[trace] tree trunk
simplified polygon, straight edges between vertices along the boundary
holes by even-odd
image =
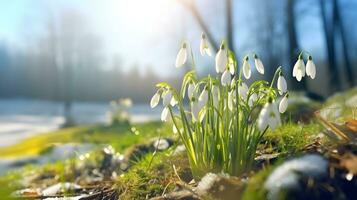
[[[187,3],[183,1],[179,1],[181,2],[189,9],[191,13],[198,23],[202,30],[206,35],[214,51],[212,52],[216,52],[218,50],[219,46],[219,45],[213,37],[212,33],[211,33],[199,12],[197,8],[194,4],[195,3],[191,2]]]
[[[330,28],[328,25],[325,8],[325,0],[320,0],[319,3],[320,3],[320,7],[321,19],[322,19],[325,38],[325,44],[326,42],[328,60],[329,74],[329,84],[331,92],[333,92],[340,89],[340,84],[339,72],[337,66],[335,54],[335,40],[334,33],[335,29],[334,24],[333,22]],[[334,19],[334,8],[332,11],[332,19]]]
[[[344,61],[345,66],[347,74],[347,78],[349,86],[350,87],[352,87],[355,83],[353,71],[347,45],[346,36],[344,25],[342,19],[341,13],[340,12],[340,8],[341,8],[338,3],[337,0],[333,0],[333,6],[335,15],[334,16],[334,23],[340,32],[341,41],[342,45]]]
[[[235,51],[234,42],[233,25],[232,8],[232,0],[226,0],[226,30],[228,46],[229,46],[230,50],[236,53]]]
[[[296,21],[295,16],[294,10],[295,4],[295,0],[288,0],[287,3],[287,20],[288,32],[289,52],[289,60],[290,70],[288,73],[292,74],[292,70],[295,63],[297,61],[299,50],[298,46],[296,29],[295,22]],[[305,79],[303,78],[301,82],[297,82],[294,78],[292,81],[292,88],[298,90],[305,90],[307,89]]]

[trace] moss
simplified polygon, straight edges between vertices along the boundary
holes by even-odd
[[[34,156],[43,154],[49,152],[53,146],[53,144],[64,143],[81,143],[104,144],[111,144],[119,151],[121,151],[133,144],[142,142],[147,140],[148,137],[152,137],[160,135],[164,136],[171,135],[172,131],[169,125],[158,122],[149,122],[151,123],[136,124],[131,127],[123,126],[86,126],[70,128],[67,128],[56,131],[35,136],[27,139],[11,146],[0,148],[0,157],[7,157]],[[135,127],[135,132],[132,131],[133,127]]]
[[[273,148],[275,152],[285,153],[289,153],[293,154],[299,151],[306,145],[312,143],[323,129],[321,125],[317,123],[305,124],[299,124],[289,123],[284,125],[283,125],[273,131],[269,129],[265,135],[263,141],[264,144],[269,146]]]
[[[188,162],[185,155],[180,155],[173,157],[171,155],[172,150],[167,151],[158,153],[153,157],[152,153],[144,157],[138,162],[126,173],[121,176],[117,181],[118,186],[120,193],[120,199],[145,199],[162,195],[164,192],[166,193],[173,190],[175,187],[175,183],[179,180],[175,173],[173,169],[173,165],[175,165],[178,173],[181,178],[181,174],[186,174],[185,169],[187,169]]]

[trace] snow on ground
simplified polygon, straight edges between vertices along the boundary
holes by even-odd
[[[0,100],[0,147],[11,145],[16,143],[19,141],[34,135],[47,132],[58,129],[64,122],[63,113],[63,104],[59,102],[44,101],[40,100],[16,99],[7,99],[3,100]],[[109,121],[108,113],[109,109],[109,104],[105,103],[97,103],[77,102],[73,104],[72,113],[76,124],[85,124],[108,123]],[[132,117],[132,122],[144,122],[159,119],[160,113],[160,109],[151,110],[148,105],[135,105],[130,110]]]

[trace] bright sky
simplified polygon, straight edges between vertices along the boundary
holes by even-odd
[[[74,9],[83,13],[93,30],[101,39],[104,43],[104,49],[107,56],[119,55],[126,70],[131,66],[136,65],[142,69],[151,66],[157,73],[169,74],[173,68],[176,54],[182,40],[187,39],[193,43],[194,51],[198,55],[198,50],[200,30],[190,15],[177,0],[14,0],[8,1],[0,1],[0,40],[15,46],[27,45],[31,39],[42,33],[49,12],[53,11],[58,13],[68,9]],[[214,24],[215,39],[222,40],[224,35],[224,23],[222,16],[224,12],[222,7],[223,3],[219,1],[198,0],[202,15],[210,23]],[[236,30],[235,35],[238,41],[248,41],[252,38],[251,33],[244,28],[246,24],[252,21],[252,10],[247,8],[248,1],[239,1],[240,5],[234,8]],[[304,34],[301,34],[303,48],[309,50],[317,47],[321,50],[322,36],[315,37],[317,29],[322,25],[315,19],[301,25]],[[205,63],[209,62],[213,64],[214,58],[199,58]],[[242,42],[237,42],[240,48],[245,48]],[[248,45],[250,52],[254,51],[253,47]]]
[[[48,12],[53,11],[57,13],[67,9],[75,9],[83,13],[95,33],[99,35],[104,43],[105,50],[108,56],[118,54],[124,64],[130,66],[135,64],[142,68],[149,66],[155,67],[155,71],[160,71],[164,73],[170,70],[164,71],[158,70],[160,66],[167,65],[173,65],[176,49],[168,49],[174,46],[179,45],[181,41],[173,38],[182,38],[183,29],[177,24],[182,24],[183,17],[180,13],[184,9],[174,0],[68,0],[58,0],[54,1],[38,0],[13,0],[9,1],[0,1],[0,40],[12,45],[21,46],[28,43],[30,37],[34,37],[42,32]],[[158,59],[158,55],[164,56],[157,52],[165,52],[165,55],[172,57],[172,63],[168,63],[168,59]],[[165,39],[171,39],[168,41],[177,41],[177,44],[168,43]]]

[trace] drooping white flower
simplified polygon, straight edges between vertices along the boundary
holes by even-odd
[[[273,130],[281,123],[280,116],[279,112],[276,105],[272,102],[273,103],[266,103],[262,109],[258,117],[257,125],[259,130],[262,131],[264,131],[268,126]]]
[[[217,73],[221,73],[225,71],[227,65],[228,59],[227,50],[224,44],[221,44],[220,48],[217,54],[216,55],[215,59],[216,65],[216,71]]]
[[[177,55],[175,64],[176,68],[178,68],[182,66],[186,63],[187,59],[188,52],[187,48],[187,44],[184,42],[181,47]]]
[[[249,97],[248,104],[251,108],[257,100],[258,99],[258,95],[255,93],[254,93]]]
[[[228,86],[231,82],[231,75],[229,71],[230,70],[225,70],[223,74],[222,73],[221,82],[223,86]]]
[[[178,132],[178,130],[176,126],[175,125],[174,123],[172,129],[172,130],[174,134],[177,134]]]
[[[209,43],[207,38],[205,34],[203,32],[201,35],[200,50],[201,55],[204,56],[206,53],[209,56],[211,56],[211,51],[209,47]]]
[[[166,107],[171,103],[172,96],[172,92],[169,90],[165,91],[162,95],[163,102],[163,106]]]
[[[280,113],[284,113],[286,110],[288,106],[288,94],[286,94],[281,100],[279,104],[279,111]]]
[[[306,72],[307,76],[309,76],[313,79],[315,78],[316,72],[316,67],[313,61],[312,62],[312,58],[313,57],[309,56],[306,66]]]
[[[247,100],[248,91],[249,89],[247,85],[243,82],[238,86],[238,92],[240,96],[243,100]]]
[[[234,75],[235,73],[235,64],[233,58],[229,57],[228,60],[228,67],[231,74]]]
[[[242,65],[243,73],[244,77],[247,79],[249,79],[251,76],[251,67],[249,63],[249,59],[248,56],[246,56],[243,62],[243,67]]]
[[[196,88],[195,84],[191,83],[188,85],[187,91],[188,97],[190,100],[194,97],[196,92],[195,91],[195,86]]]
[[[173,107],[178,104],[178,100],[174,97],[176,96],[172,96],[170,103],[171,106]]]
[[[264,66],[260,58],[255,54],[254,57],[255,66],[257,70],[260,74],[264,74]]]
[[[193,121],[198,121],[199,119],[199,114],[203,107],[203,106],[199,101],[195,100],[191,102],[191,106],[192,118]]]
[[[301,81],[302,77],[306,76],[305,75],[305,66],[302,56],[299,56],[298,60],[297,61],[294,66],[293,71],[293,77],[296,77],[297,81]]]
[[[170,116],[170,112],[168,107],[165,107],[162,112],[161,115],[161,121],[166,122],[169,120]]]
[[[208,99],[208,91],[205,89],[204,88],[200,95],[198,99],[199,102],[203,105],[205,105],[207,103]]]
[[[151,99],[150,103],[150,107],[153,108],[157,106],[160,100],[160,96],[161,96],[159,92],[156,92]]]
[[[280,74],[277,81],[277,86],[279,94],[282,95],[287,91],[287,83],[285,79],[282,74]]]
[[[235,97],[236,99],[236,94],[234,90],[233,90],[229,92],[228,95],[228,109],[231,111],[233,111],[234,107]]]

